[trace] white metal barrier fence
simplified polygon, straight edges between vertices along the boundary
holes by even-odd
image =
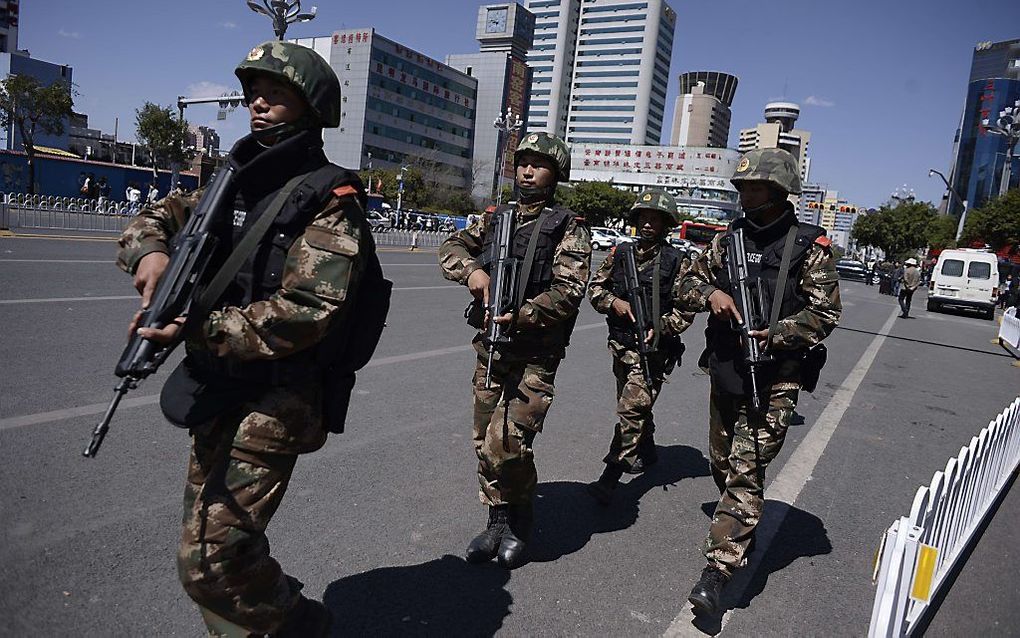
[[[376,230],[373,234],[377,246],[403,246],[421,248],[438,248],[452,233],[441,231],[387,230],[383,231]]]
[[[1017,317],[1018,308],[1014,306],[1007,309],[1003,316],[998,335],[998,339],[1001,346],[1011,353],[1015,357],[1020,358],[1020,318]]]
[[[51,229],[117,233],[121,231],[135,212],[135,207],[125,202],[116,202],[83,198],[31,195],[20,193],[2,193],[0,197],[0,227],[11,229]]]
[[[936,472],[930,484],[918,489],[909,515],[894,522],[884,535],[876,563],[876,591],[869,631],[871,637],[910,636],[933,609],[930,603],[974,538],[975,534],[995,507],[999,496],[1020,463],[1020,396],[1015,401],[966,445],[956,457],[950,459],[944,470]]]

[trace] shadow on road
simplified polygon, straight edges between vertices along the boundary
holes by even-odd
[[[471,565],[458,557],[446,555],[441,558],[418,565],[380,568],[341,579],[329,584],[322,599],[334,616],[333,635],[410,636],[489,636],[496,633],[509,613],[513,598],[505,588],[511,574],[494,563],[487,565]]]
[[[599,506],[586,491],[584,482],[548,482],[538,484],[535,506],[535,528],[530,561],[535,562],[547,562],[575,552],[584,547],[594,534],[619,531],[628,528],[638,520],[640,499],[648,492],[657,488],[667,489],[683,479],[710,476],[708,461],[699,450],[685,445],[659,447],[659,461],[644,473],[617,487],[610,507]]]
[[[785,568],[800,558],[831,554],[832,547],[823,521],[813,514],[780,502],[766,500],[766,517],[782,518],[782,523],[767,548],[762,546],[750,555],[748,566],[738,571],[723,592],[722,603],[724,611],[747,608],[754,599],[765,590],[770,575]],[[721,615],[714,617],[695,617],[694,626],[706,634],[715,635],[721,632]]]

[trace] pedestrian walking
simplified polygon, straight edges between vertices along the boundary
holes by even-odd
[[[360,300],[377,292],[367,286],[382,280],[365,211],[367,196],[357,174],[329,163],[323,151],[322,129],[339,126],[341,87],[331,67],[313,50],[292,43],[273,40],[254,48],[235,70],[249,110],[252,133],[238,141],[229,155],[236,167],[233,227],[224,230],[235,247],[258,220],[271,216],[268,228],[208,317],[191,317],[140,333],[151,341],[167,344],[187,332],[187,357],[166,382],[161,401],[166,415],[176,424],[190,429],[192,447],[185,490],[182,538],[176,563],[185,592],[198,604],[210,636],[329,636],[330,615],[324,605],[301,595],[302,584],[273,559],[265,532],[289,485],[298,456],[322,448],[330,431],[338,431],[347,404],[327,370],[366,334],[347,334]],[[172,240],[169,229],[180,227],[202,194],[174,192],[132,219],[122,236],[118,264],[133,275],[145,307],[167,264]]]
[[[101,176],[98,181],[97,187],[98,195],[98,210],[104,213],[108,202],[111,189],[108,183],[106,176]]]
[[[589,297],[594,310],[606,316],[608,327],[608,343],[617,390],[617,419],[602,475],[588,486],[589,493],[601,504],[608,505],[623,473],[640,474],[656,462],[658,457],[654,440],[655,423],[652,411],[665,379],[679,363],[684,348],[680,335],[692,322],[695,313],[681,311],[674,305],[679,293],[680,276],[691,264],[686,255],[666,241],[667,233],[681,223],[675,199],[664,190],[649,189],[639,194],[628,215],[630,223],[637,231],[637,243],[623,243],[608,255],[589,284]],[[646,335],[645,326],[635,327],[634,300],[628,286],[625,265],[631,252],[637,267],[643,306],[651,313],[652,328]],[[642,346],[652,349],[645,356]],[[645,344],[638,343],[637,330]]]
[[[157,203],[159,199],[159,191],[155,181],[154,181],[149,184],[147,195],[146,198],[146,203],[151,206]]]
[[[1003,309],[1009,306],[1016,287],[1013,275],[1011,273],[1007,275],[1006,280],[1000,285],[1001,293],[999,297],[999,307]]]
[[[897,260],[891,277],[891,287],[892,285],[891,294],[895,297],[899,297],[900,290],[902,286],[902,279],[904,272],[904,266]]]
[[[125,199],[128,205],[128,214],[133,215],[137,214],[140,206],[141,196],[141,191],[136,182],[131,181],[125,191]]]
[[[680,308],[693,312],[709,311],[705,350],[699,362],[711,378],[709,440],[712,475],[720,494],[704,549],[707,564],[688,598],[698,614],[714,614],[719,610],[721,591],[752,549],[755,531],[764,509],[764,472],[781,449],[803,385],[812,388],[820,365],[819,349],[809,350],[830,334],[841,316],[839,288],[831,242],[821,227],[799,222],[788,195],[801,193],[800,169],[795,157],[782,149],[763,149],[747,152],[739,161],[731,181],[738,190],[743,216],[730,224],[726,233],[717,236],[681,279]],[[752,379],[741,339],[740,325],[751,317],[741,317],[733,300],[733,282],[728,272],[727,246],[737,229],[744,235],[748,274],[753,285],[766,287],[773,308],[761,309],[770,322],[766,328],[749,332],[766,354],[768,364],[757,368],[762,413],[755,410]]]
[[[481,310],[487,300],[496,240],[489,215],[475,224],[451,235],[440,247],[439,259],[444,277],[467,286],[475,300],[468,320],[479,332],[472,341],[478,356],[473,377],[473,442],[478,461],[479,499],[489,508],[486,528],[470,542],[465,555],[468,562],[479,563],[498,557],[499,565],[510,570],[526,563],[533,521],[533,501],[538,480],[533,446],[553,400],[556,371],[566,349],[589,278],[591,250],[589,229],[573,212],[554,203],[556,184],[570,180],[570,150],[562,140],[544,132],[528,134],[513,154],[519,196],[513,207],[503,206],[497,213],[514,212],[517,227],[512,242],[512,256],[522,260],[520,274],[523,282],[517,293],[521,303],[516,312],[487,318]],[[491,383],[486,382],[487,354],[486,321],[504,324],[510,330],[511,342],[500,349],[491,369]]]
[[[901,277],[901,284],[898,296],[899,304],[901,308],[901,318],[908,318],[912,297],[915,291],[920,285],[921,276],[918,268],[916,259],[910,258],[906,260]]]

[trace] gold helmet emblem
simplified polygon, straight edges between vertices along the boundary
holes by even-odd
[[[261,45],[252,49],[249,53],[246,59],[248,61],[256,61],[262,58],[265,52]]]
[[[652,194],[650,193],[644,194],[643,201],[648,202],[652,200]]]
[[[533,134],[528,137],[527,142],[529,143],[533,143],[537,142],[539,138],[538,134]]]
[[[748,169],[750,165],[750,161],[747,157],[743,157],[737,165],[736,172],[742,172]]]

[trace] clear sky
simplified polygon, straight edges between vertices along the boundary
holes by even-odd
[[[802,104],[799,127],[811,132],[812,181],[826,184],[855,203],[877,207],[896,187],[906,184],[922,198],[938,202],[944,190],[938,178],[927,178],[928,167],[948,173],[954,132],[961,116],[973,47],[978,42],[1020,38],[1020,0],[714,0],[671,0],[678,15],[664,131],[667,142],[679,73],[691,70],[719,70],[738,76],[730,140],[735,145],[737,130],[761,122],[764,103],[781,97]],[[243,0],[23,0],[19,44],[37,58],[73,66],[77,89],[76,110],[89,114],[90,126],[112,133],[118,117],[120,140],[134,138],[134,110],[147,100],[166,105],[175,104],[178,95],[215,95],[238,88],[231,70],[255,44],[273,36],[269,20],[250,11]],[[288,31],[292,37],[327,35],[340,28],[373,27],[381,34],[442,61],[447,54],[476,52],[474,32],[478,3],[471,0],[370,0],[318,0],[318,18]],[[188,107],[189,121],[214,126],[226,147],[247,130],[247,121],[240,110],[217,123],[215,105]]]

